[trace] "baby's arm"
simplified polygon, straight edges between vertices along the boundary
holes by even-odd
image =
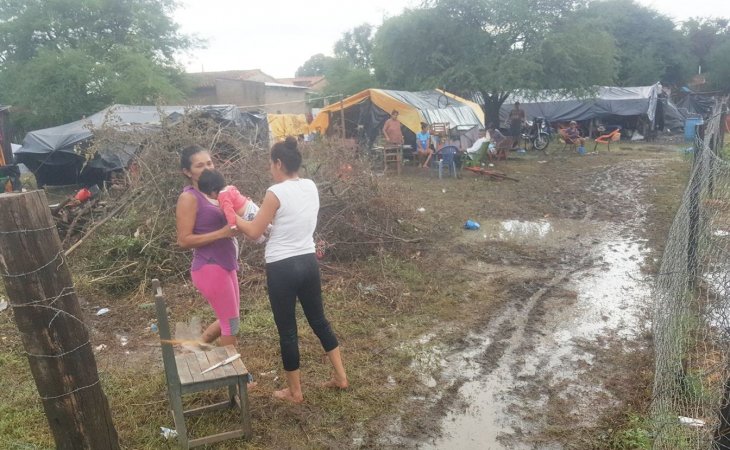
[[[224,191],[219,193],[218,198],[219,205],[223,212],[226,218],[227,225],[231,228],[236,228],[236,220],[237,216],[236,211],[234,207],[234,201],[233,192]]]

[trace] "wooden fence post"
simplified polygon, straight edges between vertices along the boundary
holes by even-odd
[[[73,284],[72,279],[43,190],[24,193],[0,194],[0,271],[29,362],[30,367],[57,449],[119,449],[118,435],[113,425],[107,400],[100,383],[96,363]]]

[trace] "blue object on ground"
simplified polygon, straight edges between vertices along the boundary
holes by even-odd
[[[689,117],[685,119],[684,135],[685,141],[693,141],[695,137],[696,133],[696,127],[703,124],[703,120],[702,117]]]
[[[464,228],[468,230],[476,230],[480,229],[480,224],[477,222],[471,220],[467,220],[464,225]]]
[[[577,151],[580,155],[584,155],[586,154],[586,150],[584,146],[579,146],[577,150]]]

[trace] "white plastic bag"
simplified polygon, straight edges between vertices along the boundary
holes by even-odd
[[[258,212],[260,208],[256,203],[251,200],[249,200],[244,207],[244,211],[241,216],[244,220],[248,221],[252,221]],[[254,240],[255,243],[260,244],[266,241],[268,233],[269,233],[272,225],[268,225],[266,231],[258,239]]]

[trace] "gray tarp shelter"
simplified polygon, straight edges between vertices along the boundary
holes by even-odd
[[[613,87],[605,86],[597,87],[595,94],[582,98],[554,91],[540,91],[532,93],[516,93],[509,96],[500,109],[500,122],[505,123],[515,102],[519,102],[529,121],[534,117],[543,117],[550,122],[557,122],[574,120],[578,121],[615,116],[646,116],[651,124],[657,119],[658,104],[662,111],[662,119],[672,121],[666,125],[671,128],[683,125],[681,115],[671,103],[660,99],[662,95],[662,88],[660,82],[650,86],[626,87]]]
[[[189,112],[198,112],[219,121],[230,123],[240,127],[245,126],[246,119],[235,105],[194,106],[145,106],[113,105],[84,119],[55,127],[28,132],[23,141],[22,147],[15,152],[16,162],[25,164],[36,176],[39,186],[77,184],[86,159],[81,149],[93,136],[93,129],[104,126],[110,126],[116,129],[129,130],[158,126],[164,117],[174,122]],[[106,172],[126,168],[136,149],[123,145],[99,152],[88,164],[89,167],[102,170]]]

